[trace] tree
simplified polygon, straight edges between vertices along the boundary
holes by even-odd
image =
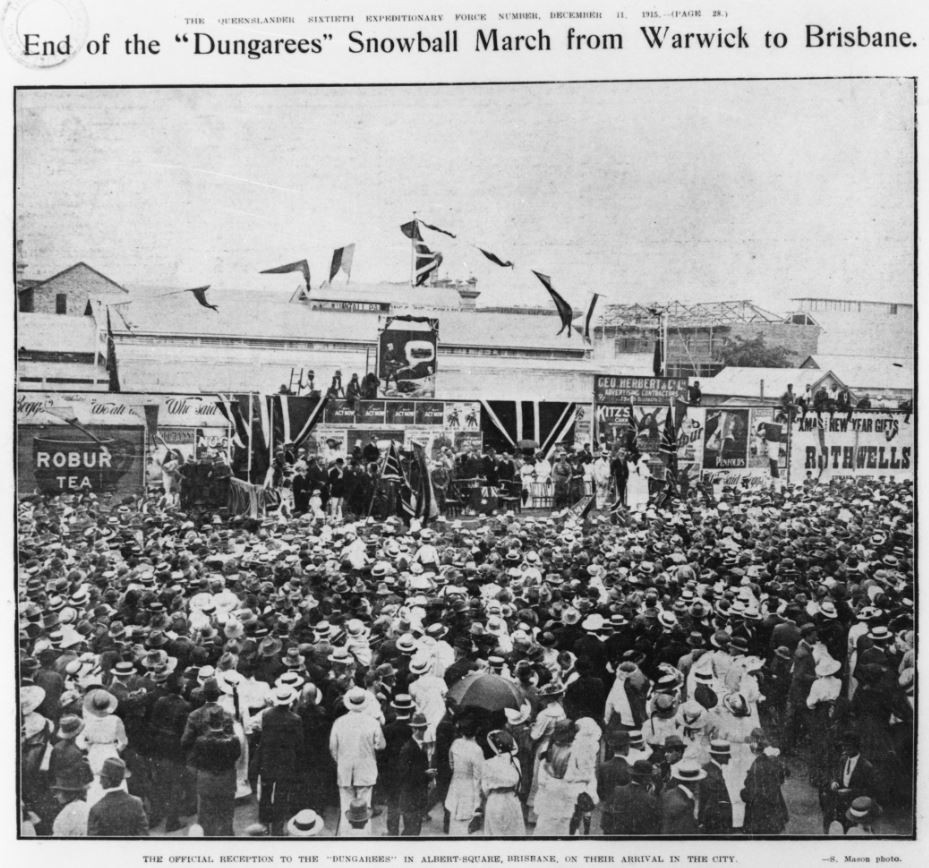
[[[749,339],[741,337],[725,338],[720,353],[720,360],[725,366],[785,368],[794,366],[789,358],[793,355],[789,349],[781,345],[767,346],[763,334],[759,334]]]

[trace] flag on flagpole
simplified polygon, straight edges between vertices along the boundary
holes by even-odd
[[[452,238],[456,238],[456,235],[446,230],[440,228],[434,225],[427,223],[424,221],[420,221],[422,225],[429,229],[433,231],[447,236]]]
[[[673,496],[677,491],[678,464],[677,459],[677,433],[674,422],[675,411],[672,402],[669,403],[659,446],[659,452],[666,469],[666,496]]]
[[[653,360],[653,372],[655,377],[661,377],[664,375],[663,366],[663,341],[660,332],[656,339]]]
[[[504,261],[493,253],[478,247],[477,249],[490,261],[499,266],[507,268],[514,268],[514,265],[512,261]]]
[[[569,339],[570,338],[572,329],[573,309],[555,289],[552,284],[549,276],[533,271],[533,272],[549,293],[555,305],[563,326],[556,334],[556,336],[561,334],[567,329]]]
[[[418,220],[414,219],[400,227],[404,235],[412,240],[414,254],[412,284],[417,287],[425,284],[431,274],[438,269],[443,260],[442,253],[432,251],[424,242],[419,229]]]
[[[264,274],[282,274],[296,272],[302,273],[305,284],[305,291],[308,295],[310,291],[310,272],[309,265],[306,259],[264,270],[259,273]]]
[[[380,477],[382,480],[405,481],[405,476],[401,467],[399,452],[395,441],[391,440],[389,449],[385,455],[380,470]]]
[[[425,449],[420,443],[412,442],[412,448],[414,457],[413,472],[410,484],[414,496],[413,509],[414,517],[422,519],[424,525],[438,517],[439,511],[430,474],[426,460]]]
[[[591,344],[590,330],[594,311],[600,295],[594,292],[585,318],[584,335],[584,340]]]
[[[353,243],[336,249],[333,254],[332,262],[330,268],[329,283],[335,278],[340,270],[344,272],[349,280],[352,266],[355,244]]]
[[[208,285],[203,287],[193,288],[185,291],[192,293],[200,305],[213,311],[218,312],[218,307],[215,305],[208,302],[206,298],[206,292],[210,287]]]

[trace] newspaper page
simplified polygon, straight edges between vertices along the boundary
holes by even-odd
[[[917,355],[918,147],[929,16],[917,0],[889,2],[427,2],[7,0],[2,21],[4,215],[16,309],[8,324],[4,553],[9,574],[3,624],[13,650],[1,675],[14,709],[3,718],[3,827],[11,865],[178,866],[203,864],[480,866],[921,864],[926,762],[917,763]]]

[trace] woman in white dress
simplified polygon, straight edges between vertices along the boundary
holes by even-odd
[[[751,733],[757,726],[752,717],[752,708],[742,693],[729,693],[724,696],[720,707],[717,711],[717,730],[716,737],[730,744],[730,761],[723,768],[723,775],[731,796],[734,829],[741,829],[744,822],[745,804],[740,796],[745,780],[746,775],[755,758],[751,750]]]
[[[77,745],[86,748],[89,763],[94,774],[99,775],[106,758],[118,758],[128,743],[123,721],[114,713],[119,703],[113,694],[101,687],[89,691],[84,700],[84,731],[78,736]]]
[[[450,816],[448,834],[452,836],[467,836],[469,823],[480,806],[482,800],[481,785],[481,770],[484,763],[483,751],[475,740],[477,726],[474,720],[464,719],[458,726],[459,735],[452,744],[449,754],[449,761],[452,771],[452,776],[444,806]]]
[[[128,740],[122,720],[114,713],[119,702],[114,695],[103,688],[90,689],[84,699],[83,719],[85,726],[74,742],[79,747],[86,748],[88,761],[95,778],[89,788],[86,800],[88,806],[95,804],[104,794],[99,776],[105,760],[109,758],[118,758],[127,745]],[[120,788],[129,791],[125,778]]]
[[[650,456],[644,452],[635,463],[627,462],[629,471],[627,486],[627,502],[631,511],[643,511],[647,508],[649,499],[649,481],[652,475],[648,463]]]
[[[246,727],[250,722],[246,699],[240,693],[240,686],[245,680],[243,675],[234,669],[217,671],[216,681],[223,692],[217,703],[233,718],[233,732],[239,742],[241,750],[236,765],[236,799],[246,798],[252,794],[248,773],[249,765],[249,749],[246,733]]]
[[[517,748],[511,734],[501,730],[493,730],[487,737],[488,743],[496,755],[484,761],[481,770],[481,789],[485,799],[483,830],[485,835],[491,837],[524,837],[526,831],[521,802],[517,795],[521,779],[521,769],[515,755]]]

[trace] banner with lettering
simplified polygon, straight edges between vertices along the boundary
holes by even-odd
[[[61,494],[83,491],[119,494],[140,493],[143,483],[144,459],[143,429],[137,426],[127,427],[112,426],[96,440],[73,427],[59,429],[27,425],[18,428],[17,487],[21,495],[36,493]]]
[[[798,416],[791,426],[789,482],[796,483],[808,478],[820,481],[839,479],[879,478],[912,479],[914,474],[914,428],[912,415],[894,411],[854,411],[817,414],[809,411],[803,418]]]
[[[124,396],[104,393],[54,392],[21,392],[16,395],[16,411],[17,425],[35,425],[72,426],[76,423],[82,426],[145,426],[145,418],[142,406],[134,404]]]
[[[635,404],[662,404],[666,406],[671,399],[686,399],[688,392],[688,380],[683,378],[632,376],[594,375],[594,400],[597,405],[609,405],[616,404],[627,405],[631,402]]]

